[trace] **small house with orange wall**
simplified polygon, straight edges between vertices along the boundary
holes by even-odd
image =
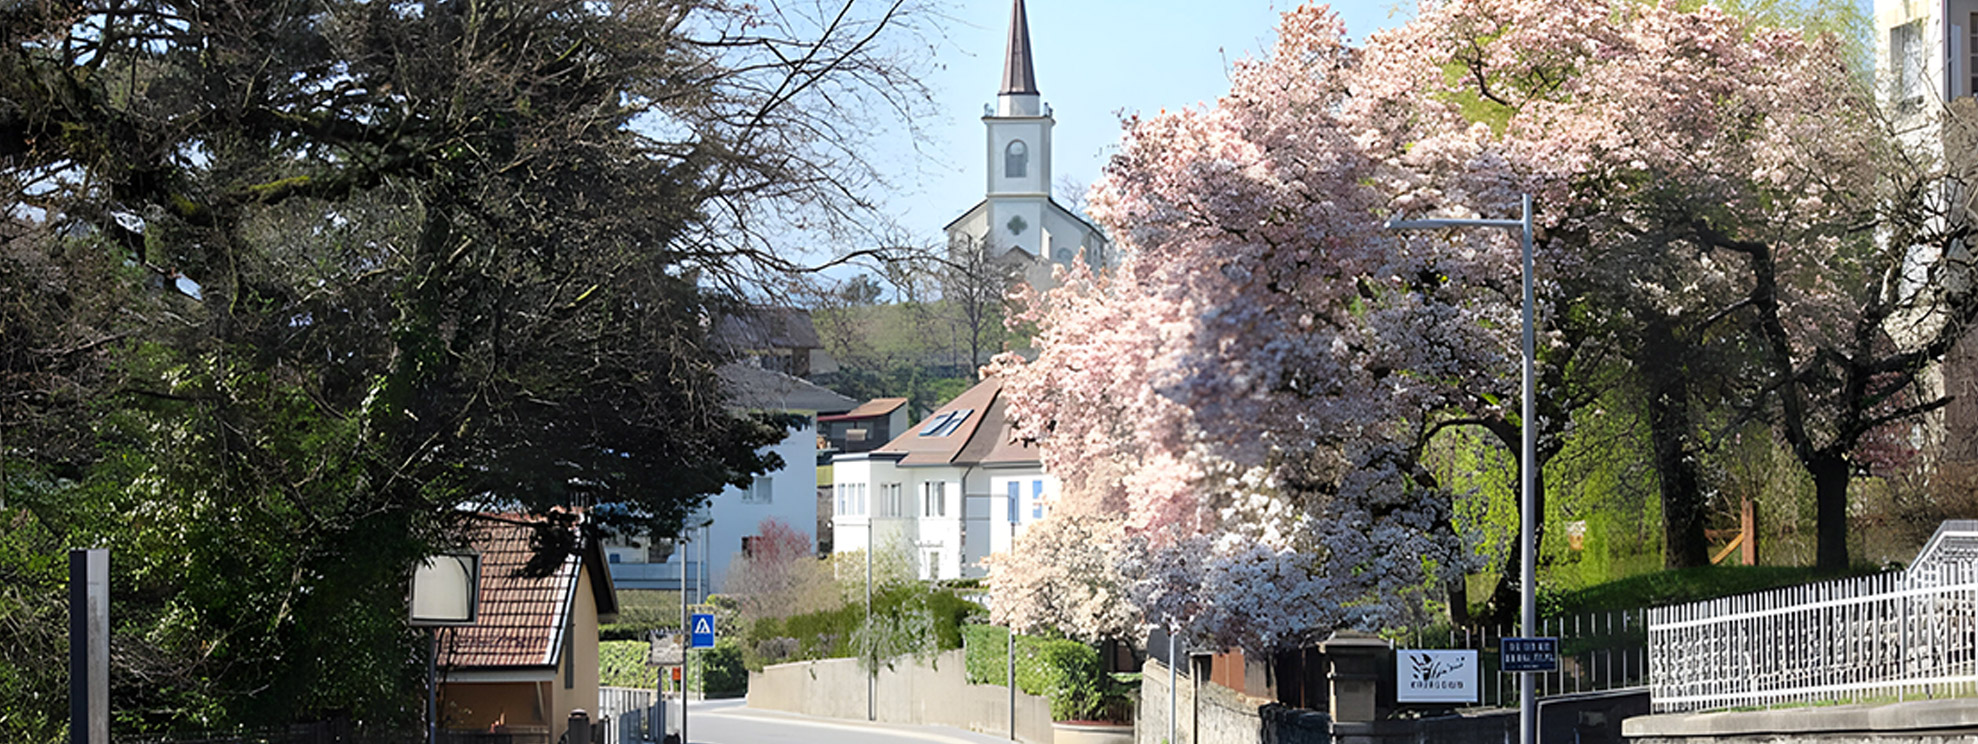
[[[447,730],[511,734],[510,742],[556,742],[564,733],[573,709],[595,715],[599,698],[599,624],[614,620],[618,611],[616,595],[597,541],[584,538],[578,551],[535,571],[525,570],[535,556],[528,516],[503,515],[484,520],[471,530],[471,547],[481,555],[477,621],[473,625],[439,629],[438,700],[440,727]]]

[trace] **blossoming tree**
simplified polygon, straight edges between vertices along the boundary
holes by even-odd
[[[1230,92],[1211,106],[1129,120],[1121,148],[1092,192],[1091,213],[1117,237],[1126,259],[1111,275],[1073,274],[1032,308],[1040,350],[1035,360],[1001,359],[1015,416],[1045,443],[1046,464],[1067,482],[1055,519],[1117,519],[1117,530],[1077,532],[1078,561],[1116,554],[1122,594],[1143,622],[1178,626],[1209,642],[1265,650],[1346,625],[1374,625],[1401,617],[1474,560],[1451,525],[1452,491],[1421,464],[1423,447],[1449,427],[1478,426],[1512,444],[1517,382],[1518,274],[1515,237],[1488,230],[1401,235],[1379,229],[1394,213],[1500,216],[1515,213],[1520,192],[1537,194],[1541,215],[1542,466],[1613,369],[1660,388],[1673,413],[1654,432],[1667,509],[1681,531],[1702,529],[1682,467],[1695,448],[1691,406],[1727,401],[1749,417],[1775,420],[1796,453],[1855,452],[1866,433],[1937,405],[1891,395],[1936,343],[1891,344],[1881,327],[1900,305],[1938,318],[1933,331],[1959,332],[1970,315],[1942,291],[1877,292],[1915,251],[1886,248],[1936,240],[1925,217],[1884,208],[1918,183],[1848,73],[1841,48],[1826,37],[1760,27],[1714,9],[1573,0],[1454,0],[1423,8],[1415,21],[1351,48],[1338,19],[1321,6],[1287,12],[1268,56],[1236,66]],[[998,616],[1096,634],[1093,617],[1119,624],[1117,612],[1029,601],[1053,575],[1034,554],[997,563]],[[1851,365],[1867,375],[1827,396],[1810,383]],[[1909,227],[1892,243],[1859,228],[1876,220]],[[1070,528],[1040,526],[1037,539],[1063,542]],[[1721,385],[1694,382],[1705,361]],[[1653,367],[1669,359],[1695,360],[1696,367]]]

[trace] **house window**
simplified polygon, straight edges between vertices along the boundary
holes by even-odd
[[[770,476],[755,476],[750,486],[742,495],[742,502],[756,504],[772,504],[773,482]]]
[[[755,554],[755,550],[756,544],[759,538],[756,536],[743,536],[741,539],[741,545],[742,553],[745,558],[753,558]]]
[[[1043,480],[1032,480],[1032,519],[1042,519],[1044,515],[1044,501],[1043,497],[1044,485]]]
[[[881,504],[882,516],[893,517],[898,517],[906,515],[906,511],[902,496],[902,484],[896,483],[882,484],[882,500]]]
[[[1922,21],[1918,20],[1892,28],[1890,32],[1890,62],[1895,74],[1893,97],[1898,105],[1905,107],[1920,106],[1924,97],[1925,75]]]
[[[1007,521],[1013,524],[1017,523],[1019,518],[1021,486],[1020,482],[1012,480],[1007,483]]]
[[[615,552],[608,554],[608,563],[613,564],[618,564],[622,562],[622,556],[618,553]]]
[[[947,436],[955,432],[972,413],[974,409],[960,409],[939,414],[928,421],[919,432],[917,436],[926,437],[936,437]]]
[[[972,409],[962,409],[957,411],[950,417],[949,421],[938,430],[935,436],[947,436],[954,433],[969,417],[973,411]]]
[[[846,484],[838,484],[835,486],[836,498],[836,513],[841,516],[847,515],[846,496]]]
[[[862,515],[869,514],[867,510],[867,484],[861,483],[855,484],[856,496],[856,509],[857,513]]]
[[[1970,77],[1970,87],[1966,90],[1967,94],[1978,95],[1978,13],[1973,13],[1970,18],[1970,23],[1966,28],[1968,34],[1965,52],[1967,57],[1967,72]]]
[[[1027,147],[1022,140],[1013,140],[1006,146],[1005,159],[1005,174],[1007,178],[1023,178],[1027,176]]]
[[[924,484],[924,494],[923,515],[928,517],[945,516],[945,482],[937,481]]]
[[[927,554],[926,579],[933,580],[938,578],[940,554],[939,552],[931,551]]]

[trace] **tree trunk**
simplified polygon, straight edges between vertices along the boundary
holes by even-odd
[[[1673,328],[1667,318],[1653,318],[1645,328],[1641,370],[1647,384],[1650,431],[1664,520],[1665,567],[1672,569],[1707,565],[1709,561],[1704,521],[1705,505],[1697,466],[1689,448],[1690,433],[1688,383],[1683,364],[1684,354],[1677,342]]]
[[[1847,538],[1847,496],[1851,474],[1849,464],[1845,457],[1822,453],[1815,455],[1808,468],[1814,478],[1816,488],[1817,548],[1817,567],[1823,571],[1841,571],[1849,566]]]
[[[1522,569],[1521,549],[1515,537],[1489,603],[1491,620],[1507,625],[1518,622],[1522,603],[1521,573]],[[1545,492],[1542,464],[1534,477],[1534,492],[1536,524],[1532,525],[1533,552],[1535,559],[1542,554],[1545,513]],[[1521,451],[1520,431],[1511,428],[1508,439],[1503,431],[1498,431],[1499,436],[1515,454]],[[1522,468],[1526,466],[1521,460],[1518,485],[1513,490],[1514,498],[1519,500],[1519,513],[1522,519],[1522,495],[1518,490],[1522,483]],[[1524,534],[1521,524],[1520,537]]]

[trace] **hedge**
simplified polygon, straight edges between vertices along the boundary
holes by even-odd
[[[1017,636],[1016,681],[1020,691],[1049,699],[1053,720],[1089,720],[1103,714],[1110,685],[1095,649],[1073,640]],[[973,625],[965,628],[965,667],[968,682],[978,684],[1005,684],[1008,673],[1008,630],[999,626]]]

